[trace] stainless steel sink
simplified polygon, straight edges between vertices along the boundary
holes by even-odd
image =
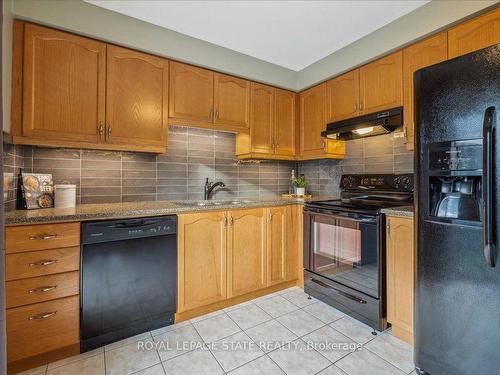
[[[175,205],[186,207],[208,207],[234,205],[239,205],[247,203],[249,203],[252,201],[242,200],[233,200],[229,201],[182,201],[174,202]]]

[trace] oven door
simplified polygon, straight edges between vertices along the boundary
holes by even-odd
[[[305,210],[304,214],[305,226],[304,266],[308,270],[338,283],[376,298],[380,297],[379,277],[381,236],[379,228],[380,216],[370,216],[351,213],[330,211],[326,213],[312,212]]]

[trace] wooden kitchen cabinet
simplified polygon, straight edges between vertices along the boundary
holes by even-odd
[[[105,136],[106,142],[114,144],[129,145],[138,143],[144,146],[162,146],[167,144],[168,118],[168,60],[139,52],[115,46],[109,44],[107,48],[106,113]]]
[[[254,83],[252,83],[251,88],[252,105],[251,106],[251,126],[250,131],[251,153],[264,154],[273,154],[274,150],[274,91],[272,87],[265,85]]]
[[[500,43],[500,7],[496,9],[458,25],[448,30],[448,58],[453,58],[459,56],[490,46]]]
[[[275,154],[280,156],[293,158],[295,156],[296,120],[296,94],[290,91],[274,88],[274,124],[275,150]]]
[[[413,320],[415,264],[414,227],[412,218],[391,217],[387,217],[387,260],[386,264],[387,274],[387,320],[392,326],[392,331],[393,335],[413,345]]]
[[[214,87],[214,73],[208,70],[176,62],[171,62],[170,71],[169,113],[169,119],[184,125],[195,125],[213,123],[214,113],[213,99]]]
[[[250,133],[238,133],[236,139],[236,154],[239,159],[259,159],[292,160],[295,158],[295,130],[296,118],[295,93],[265,85],[256,83],[251,83],[251,90]]]
[[[7,227],[5,231],[6,295],[6,320],[8,372],[13,373],[22,371],[77,354],[80,350],[79,302],[80,282],[80,223],[42,224]]]
[[[81,142],[96,143],[100,142],[99,127],[105,120],[106,47],[105,43],[63,32],[31,24],[21,24],[17,23],[14,30],[18,33],[13,37],[20,42],[15,48],[25,53],[22,61],[14,61],[14,69],[23,69],[23,73],[14,77],[16,88],[21,90],[21,86],[17,83],[22,79],[22,128],[13,130],[17,135],[42,141],[52,139]]]
[[[223,300],[227,298],[226,276],[227,272],[226,265],[227,253],[226,249],[227,233],[227,212],[206,212],[202,213],[182,214],[178,216],[178,312],[189,310]]]
[[[15,20],[13,38],[12,126],[13,143],[55,147],[67,147],[152,152],[157,153],[165,152],[167,143],[168,69],[168,60],[60,31]]]
[[[267,262],[267,284],[268,286],[283,282],[287,279],[287,221],[288,217],[287,212],[288,207],[283,206],[281,207],[273,207],[267,209],[267,220],[268,224],[267,233],[267,249],[268,253]]]
[[[403,74],[402,69],[402,52],[401,50],[363,66],[359,70],[359,80],[360,84],[359,91],[360,95],[359,110],[359,114],[367,114],[386,109],[402,106],[402,78]]]
[[[215,212],[186,213],[178,215],[178,306],[176,320],[184,320],[254,298],[283,288],[302,284],[302,205],[288,205],[275,207],[239,209]]]
[[[414,116],[414,85],[413,76],[415,72],[420,69],[446,60],[448,52],[448,40],[446,31],[412,45],[403,50],[403,109],[404,131],[406,136],[408,149],[414,150],[414,131],[415,127]]]
[[[359,68],[328,81],[326,85],[327,95],[327,122],[333,122],[355,117],[359,115]]]
[[[344,141],[330,140],[322,137],[320,133],[326,129],[326,84],[321,84],[300,93],[300,159],[343,158],[345,154],[345,145]]]
[[[265,288],[267,283],[266,271],[267,267],[266,263],[267,249],[267,222],[264,208],[228,211],[228,265],[227,269],[228,283],[228,297],[234,297]]]
[[[247,133],[250,125],[250,81],[222,74],[215,73],[214,78],[214,119],[215,129],[228,129],[246,131]]]

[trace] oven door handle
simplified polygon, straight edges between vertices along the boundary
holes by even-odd
[[[355,301],[361,304],[365,304],[368,302],[367,301],[360,298],[351,294],[347,293],[320,280],[313,278],[312,277],[311,281],[323,287],[335,290],[337,292],[343,296],[350,299]]]
[[[304,213],[312,214],[316,216],[322,216],[331,219],[341,220],[362,223],[371,223],[376,224],[377,222],[377,218],[375,217],[365,217],[353,216],[347,213],[345,214],[337,212],[328,213],[322,212],[318,212],[314,211],[304,210]]]

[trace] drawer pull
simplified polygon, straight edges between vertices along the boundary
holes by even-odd
[[[55,286],[47,286],[35,288],[28,290],[28,293],[31,294],[36,293],[38,294],[45,293],[57,288],[57,285],[53,285]]]
[[[29,318],[27,319],[31,321],[36,320],[41,320],[46,319],[56,314],[58,312],[56,311],[51,311],[53,312],[49,312],[35,315],[27,317]]]
[[[31,268],[32,267],[41,267],[50,265],[58,262],[58,260],[56,259],[52,260],[43,260],[35,262],[29,264]]]
[[[30,236],[29,239],[30,240],[46,240],[55,239],[57,236],[57,234],[43,234],[45,235],[34,236]]]

